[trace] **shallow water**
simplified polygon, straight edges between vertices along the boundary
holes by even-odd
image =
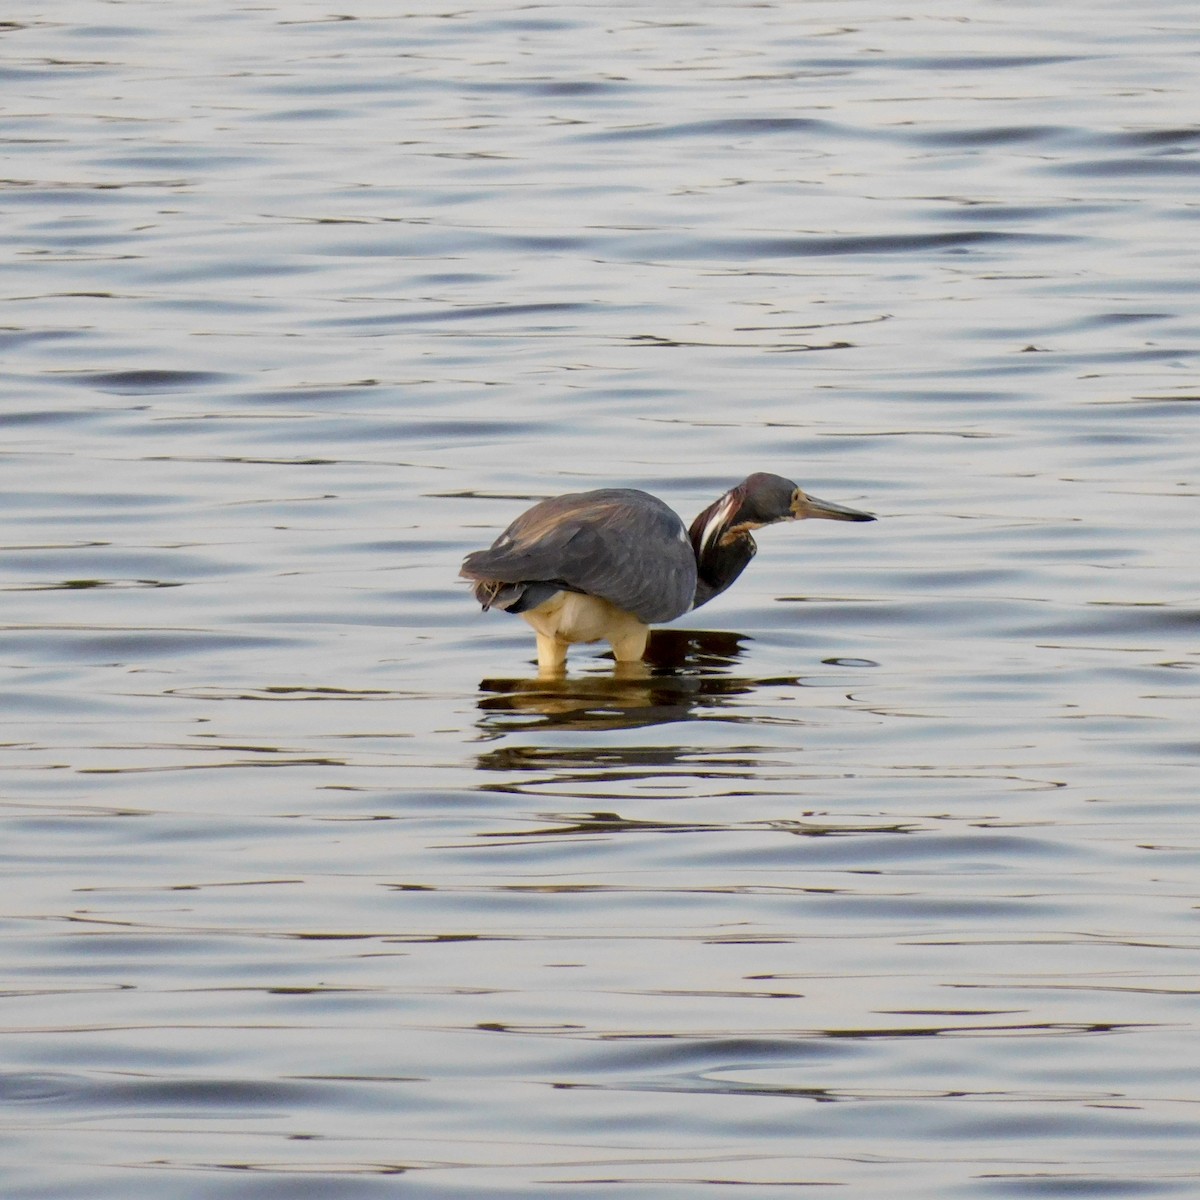
[[[1197,921],[1200,593],[1196,556],[1198,96],[1193,5],[981,4],[902,14],[885,4],[407,8],[62,3],[3,25],[5,97],[2,566],[4,963],[0,1142],[5,1197],[687,1197],[834,1188],[840,1197],[1193,1196],[1200,1187]],[[593,486],[644,486],[691,515],[750,470],[772,469],[881,520],[764,530],[757,561],[730,594],[655,636],[646,678],[616,678],[602,648],[576,649],[567,682],[538,682],[524,623],[478,610],[454,575],[533,498]]]

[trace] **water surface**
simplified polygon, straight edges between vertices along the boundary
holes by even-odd
[[[903,14],[884,4],[406,8],[63,3],[3,25],[5,95],[2,565],[4,972],[0,1098],[6,1197],[683,1197],[837,1192],[846,1197],[1192,1196],[1197,1192],[1200,587],[1196,565],[1198,39],[1192,5],[983,4]],[[568,681],[537,681],[525,624],[478,610],[455,577],[459,562],[537,497],[595,486],[643,486],[691,516],[753,469],[773,470],[881,520],[765,530],[756,562],[731,593],[655,637],[645,678],[616,678],[602,648],[575,650]]]

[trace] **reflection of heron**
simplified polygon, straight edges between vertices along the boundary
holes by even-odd
[[[652,629],[643,663],[620,664],[610,673],[593,672],[574,676],[540,673],[537,677],[487,678],[480,681],[479,728],[485,740],[533,730],[610,730],[643,728],[698,719],[721,719],[720,713],[732,698],[754,691],[757,681],[729,673],[743,652],[743,636],[727,632],[672,628]]]
[[[737,579],[757,551],[751,531],[780,521],[813,518],[853,521],[873,521],[872,515],[806,495],[796,484],[773,474],[756,472],[697,515],[689,530],[674,511],[653,495],[635,489],[605,489],[555,497],[540,502],[515,519],[490,548],[467,555],[460,574],[475,582],[475,594],[485,609],[496,607],[522,615],[536,631],[539,671],[556,674],[564,669],[569,644],[608,640],[618,664],[642,660],[650,624],[671,621],[724,591]]]

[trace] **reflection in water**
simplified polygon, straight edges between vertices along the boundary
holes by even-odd
[[[645,663],[656,671],[670,671],[688,674],[701,674],[728,669],[744,652],[744,644],[751,639],[746,636],[726,631],[706,631],[662,628],[652,631],[645,656]]]
[[[755,718],[723,711],[736,698],[783,684],[802,686],[795,678],[755,679],[729,673],[747,639],[732,633],[656,629],[644,664],[618,664],[611,674],[483,680],[478,727],[492,741],[516,733],[623,731],[687,721],[736,722]],[[638,802],[659,791],[681,789],[694,800],[710,794],[742,799],[763,787],[765,763],[756,748],[710,752],[668,731],[659,744],[631,744],[606,738],[598,744],[502,744],[476,756],[476,769],[500,778],[479,784],[479,791],[535,797],[540,801]],[[565,809],[556,806],[524,815],[518,826],[479,831],[477,837],[510,846],[538,839],[572,839],[617,834],[767,832],[818,838],[842,835],[914,833],[914,824],[886,819],[817,818],[815,812],[748,820],[740,806],[714,820],[626,816],[610,807]]]
[[[611,675],[482,680],[479,727],[487,735],[500,736],[518,729],[573,729],[610,730],[639,728],[693,719],[700,699],[719,708],[721,697],[745,694],[755,686],[752,681],[723,675],[743,652],[744,636],[726,632],[657,629],[652,632],[644,662],[615,664]]]

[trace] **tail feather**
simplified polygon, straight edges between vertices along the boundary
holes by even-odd
[[[561,585],[549,582],[536,581],[511,583],[488,580],[476,581],[473,592],[485,612],[494,607],[515,614],[535,608],[563,589]]]

